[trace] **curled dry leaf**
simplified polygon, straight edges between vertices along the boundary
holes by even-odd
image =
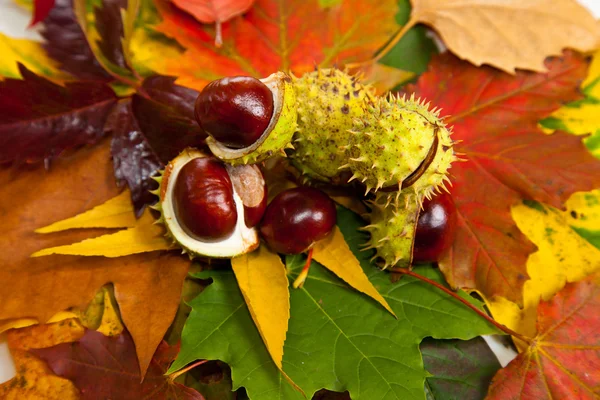
[[[476,65],[488,64],[513,74],[517,68],[538,71],[546,71],[545,58],[552,55],[560,55],[564,48],[569,48],[584,52],[593,51],[600,43],[600,28],[595,19],[588,10],[574,0],[500,1],[478,0],[411,0],[413,7],[409,26],[419,22],[430,25],[438,32],[449,49],[461,58],[467,60]]]

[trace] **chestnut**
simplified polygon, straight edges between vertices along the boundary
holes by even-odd
[[[239,196],[244,206],[244,213],[245,223],[248,228],[252,228],[260,222],[267,207],[267,186],[261,171],[257,165],[241,165],[239,166],[228,166],[228,171],[236,192]]]
[[[208,84],[199,95],[195,103],[195,115],[198,122],[204,131],[217,141],[230,148],[237,149],[248,147],[256,142],[266,130],[273,116],[274,104],[273,95],[270,89],[262,82],[256,78],[244,76],[235,76],[216,80]]]
[[[287,254],[299,254],[309,249],[316,242],[326,237],[332,230],[336,223],[336,208],[334,202],[324,193],[320,190],[308,187],[298,187],[283,191],[276,196],[267,207],[260,228],[260,235],[270,248],[275,252]]]
[[[181,168],[175,183],[173,204],[178,221],[182,228],[191,236],[204,241],[219,240],[230,235],[234,230],[238,217],[233,195],[233,186],[227,170],[221,161],[211,157],[204,157],[191,160]]]
[[[422,210],[419,216],[417,223],[413,251],[413,263],[426,263],[437,262],[444,251],[452,244],[456,227],[456,209],[450,194],[443,193],[429,199],[425,199]]]

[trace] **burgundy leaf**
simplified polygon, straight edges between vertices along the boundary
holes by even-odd
[[[33,163],[43,161],[47,163],[67,150],[76,148],[86,144],[94,144],[105,135],[104,127],[106,119],[117,99],[112,89],[103,83],[90,81],[80,82],[70,82],[61,86],[35,74],[22,65],[18,66],[23,79],[6,79],[0,82],[0,164],[20,162]]]
[[[130,100],[122,100],[113,110],[107,123],[107,130],[112,131],[111,151],[115,176],[119,186],[128,185],[131,192],[131,198],[138,217],[140,216],[147,205],[153,203],[158,199],[149,191],[157,188],[157,183],[151,178],[163,165],[149,144],[141,130],[132,112]]]
[[[123,23],[121,16],[121,9],[127,7],[127,0],[104,0],[99,7],[94,8],[96,27],[100,36],[100,40],[98,41],[98,45],[103,55],[114,64],[125,69],[129,69],[124,54],[121,40],[124,32]]]
[[[54,373],[72,381],[81,392],[82,400],[102,399],[121,400],[140,399],[153,400],[164,399],[205,400],[201,394],[192,389],[173,382],[165,373],[178,351],[178,347],[171,347],[162,341],[153,357],[143,382],[140,373],[133,340],[127,331],[116,337],[108,337],[96,331],[88,330],[78,342],[62,344],[48,348],[31,350],[32,352],[46,361]]]
[[[54,5],[55,0],[34,0],[33,8],[34,8],[32,20],[30,26],[32,26],[45,19]]]
[[[193,90],[174,84],[174,78],[161,76],[147,78],[143,85],[144,96],[135,94],[130,101],[122,101],[111,115],[107,127],[113,134],[111,148],[115,177],[121,185],[126,182],[130,189],[137,216],[141,215],[146,205],[156,202],[156,197],[148,192],[157,185],[152,178],[155,173],[185,148],[191,146],[203,146],[205,136],[193,116],[193,106],[198,93]]]
[[[80,79],[110,81],[112,78],[101,66],[96,59],[88,43],[85,35],[78,23],[74,13],[72,0],[56,0],[56,3],[44,21],[41,33],[45,40],[44,47],[48,55],[59,63],[62,70],[71,74]]]

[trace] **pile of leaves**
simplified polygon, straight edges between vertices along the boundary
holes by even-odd
[[[31,10],[44,41],[35,42],[0,35],[0,173],[0,333],[6,332],[18,375],[0,386],[0,398],[43,398],[330,399],[506,399],[595,398],[600,396],[598,373],[600,320],[595,311],[600,301],[600,82],[599,24],[573,0],[545,0],[526,3],[441,0],[294,0],[288,1],[38,0],[18,3]],[[359,229],[364,225],[351,198],[340,199],[335,239],[316,249],[309,277],[302,288],[287,290],[306,262],[303,255],[281,258],[264,249],[230,262],[191,261],[167,243],[148,206],[156,201],[154,175],[185,146],[203,146],[205,137],[192,114],[197,93],[212,79],[233,75],[266,76],[278,70],[299,74],[333,64],[362,74],[380,90],[415,94],[441,109],[463,161],[453,165],[451,195],[459,216],[455,242],[437,263],[391,274],[371,263],[372,252],[358,251],[365,238]],[[512,339],[520,354],[502,370],[480,335],[503,334]],[[253,264],[280,275],[249,276]],[[431,34],[437,34],[447,51],[439,55]],[[248,280],[268,282],[252,293]]]

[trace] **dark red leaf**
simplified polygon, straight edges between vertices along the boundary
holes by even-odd
[[[163,165],[150,146],[147,140],[139,127],[131,109],[131,100],[121,100],[110,115],[106,128],[112,132],[111,151],[115,176],[119,185],[122,186],[126,183],[130,188],[132,201],[138,217],[141,215],[146,205],[154,203],[157,198],[149,191],[157,188],[157,183],[151,178]]]
[[[151,178],[157,171],[188,146],[203,146],[205,136],[193,116],[193,108],[198,92],[174,84],[174,78],[161,76],[147,78],[143,85],[144,96],[135,94],[130,101],[122,101],[111,115],[107,127],[114,133],[111,147],[115,176],[120,184],[126,182],[131,190],[132,198],[137,214],[140,216],[146,205],[156,202],[156,197],[148,192],[157,184]]]
[[[153,358],[143,381],[140,373],[133,340],[127,331],[117,337],[108,337],[96,331],[88,330],[78,342],[61,344],[50,348],[32,350],[32,352],[47,362],[54,373],[72,381],[81,392],[82,400],[101,399],[123,400],[138,399],[171,399],[204,400],[201,394],[192,389],[171,381],[168,376],[164,375],[179,350],[175,347],[170,347],[163,341],[159,346]]]
[[[114,64],[125,69],[129,69],[124,54],[121,40],[123,36],[123,23],[121,15],[121,9],[127,7],[127,0],[103,0],[100,6],[94,8],[95,19],[96,27],[101,38],[97,43],[103,55]]]
[[[34,0],[33,9],[33,17],[30,26],[32,26],[45,19],[54,5],[55,0]]]
[[[519,231],[510,214],[510,207],[525,199],[536,200],[561,208],[568,197],[574,192],[589,190],[600,186],[600,162],[591,155],[582,143],[581,138],[558,132],[547,136],[537,126],[539,120],[549,115],[563,104],[580,98],[579,85],[586,75],[588,62],[581,56],[568,52],[563,57],[547,59],[548,73],[517,72],[514,76],[489,67],[476,67],[447,53],[434,59],[428,72],[422,75],[413,91],[442,109],[448,124],[453,127],[453,139],[459,141],[455,148],[466,162],[455,163],[451,170],[453,184],[452,196],[458,211],[458,227],[454,244],[439,264],[450,284],[455,287],[476,288],[489,298],[499,295],[518,303],[522,303],[522,287],[528,277],[525,266],[528,255],[535,250],[534,245]]]
[[[18,162],[34,163],[43,161],[47,163],[65,151],[87,144],[94,144],[105,135],[104,126],[108,115],[117,100],[113,91],[103,83],[90,81],[80,82],[70,82],[61,86],[35,74],[22,65],[18,66],[23,79],[6,79],[0,82],[0,164]]]
[[[41,30],[41,34],[45,40],[44,47],[48,55],[59,63],[62,70],[71,74],[80,79],[109,81],[113,78],[103,69],[96,59],[88,43],[84,33],[78,23],[74,14],[72,0],[56,0],[56,4],[45,19]]]

